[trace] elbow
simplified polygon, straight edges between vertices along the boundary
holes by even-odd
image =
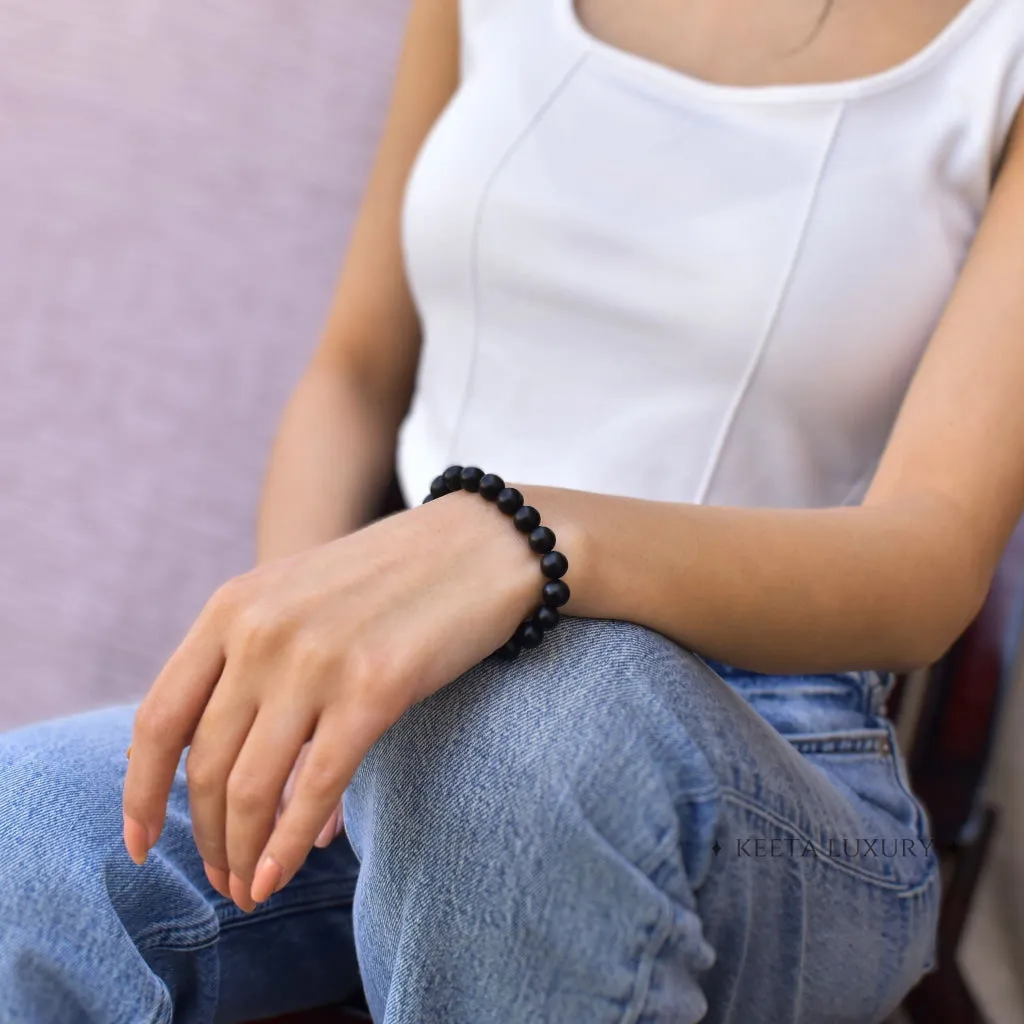
[[[899,593],[901,605],[889,636],[893,643],[891,668],[900,673],[928,667],[941,660],[978,617],[987,601],[1001,556],[1001,548],[993,545],[990,531],[983,528],[956,503],[933,496],[924,506],[918,501],[893,505],[892,512],[902,520],[902,557],[893,558],[894,575],[889,577],[887,586]]]
[[[904,674],[931,666],[940,660],[952,646],[960,634],[928,632],[917,630],[913,636],[907,638],[895,645],[893,654],[885,660],[887,670],[900,674]]]
[[[987,598],[990,582],[987,577],[977,581],[964,576],[958,586],[925,596],[925,601],[910,599],[904,627],[895,641],[889,669],[901,674],[930,666],[941,660],[979,614]]]

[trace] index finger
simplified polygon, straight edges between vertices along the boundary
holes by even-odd
[[[135,863],[142,864],[162,831],[169,794],[181,755],[191,738],[224,665],[223,643],[209,616],[203,615],[196,623],[160,673],[135,715],[129,762],[124,784],[123,804],[125,844]]]

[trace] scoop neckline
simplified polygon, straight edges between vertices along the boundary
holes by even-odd
[[[592,34],[580,19],[575,0],[556,0],[563,28],[592,55],[596,56],[625,73],[642,75],[667,88],[719,101],[756,102],[782,102],[793,101],[812,102],[848,99],[880,92],[892,88],[918,75],[956,43],[973,31],[986,12],[1001,0],[969,0],[961,9],[931,40],[905,60],[879,72],[864,76],[820,82],[775,83],[756,85],[719,83],[693,75],[607,42]]]

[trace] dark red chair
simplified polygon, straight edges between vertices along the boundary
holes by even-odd
[[[936,970],[919,984],[904,1003],[904,1014],[914,1024],[984,1024],[984,1018],[959,969],[957,953],[997,823],[997,811],[984,802],[984,786],[997,733],[999,711],[1018,665],[1024,619],[1024,528],[1018,527],[1005,553],[982,611],[944,658],[929,671],[907,760],[912,786],[930,815],[936,848],[942,861],[943,894]],[[896,690],[890,713],[898,719],[908,692],[905,679]]]
[[[270,1019],[259,1022],[259,1024],[369,1024],[371,1019],[368,1013],[341,1006],[322,1008]]]

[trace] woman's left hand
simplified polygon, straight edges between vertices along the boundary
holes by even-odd
[[[171,785],[184,748],[193,831],[211,883],[247,911],[287,883],[302,864],[370,746],[409,706],[443,687],[502,645],[538,602],[542,578],[525,539],[496,507],[474,495],[458,493],[381,521],[331,543],[255,569],[226,583],[211,599],[138,708],[124,792],[125,844],[139,864],[161,835]],[[290,794],[278,816],[282,793],[294,765],[297,769]]]

